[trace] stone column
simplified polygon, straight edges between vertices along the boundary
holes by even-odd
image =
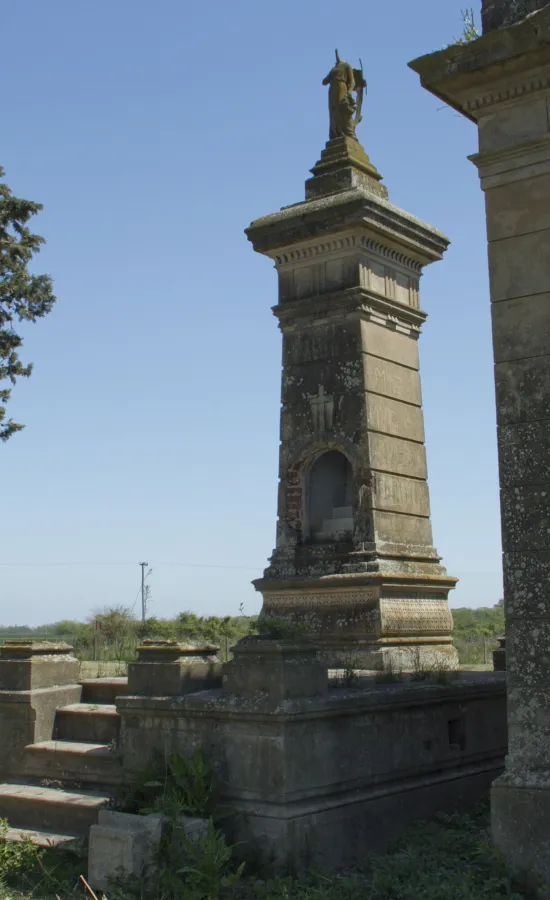
[[[7,641],[0,649],[0,773],[3,777],[8,773],[26,745],[51,739],[56,708],[80,701],[81,688],[78,682],[79,664],[72,647],[63,643],[23,641]]]
[[[500,477],[508,697],[509,750],[505,774],[494,783],[492,793],[493,836],[513,868],[532,872],[550,882],[550,249],[550,5],[519,0],[493,0],[484,3],[485,36],[467,45],[458,45],[414,61],[410,66],[420,74],[422,85],[479,125],[479,153],[470,158],[478,168],[485,193],[492,316]],[[524,21],[517,21],[522,8],[531,13]],[[514,22],[510,27],[492,28]]]

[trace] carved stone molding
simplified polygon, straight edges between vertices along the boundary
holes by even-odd
[[[306,608],[322,608],[365,605],[374,604],[378,597],[378,591],[373,588],[365,588],[359,591],[321,592],[317,593],[304,591],[296,592],[265,592],[265,602],[271,609],[295,607]]]
[[[522,144],[495,151],[486,151],[468,156],[469,160],[478,168],[482,189],[485,190],[522,180],[527,177],[531,178],[548,173],[550,169],[550,135],[522,143]]]
[[[421,263],[411,257],[365,235],[349,234],[339,236],[313,244],[301,247],[287,248],[276,253],[273,258],[277,268],[284,267],[300,262],[308,261],[316,258],[357,248],[363,248],[386,260],[390,260],[396,264],[412,271],[417,274],[421,273],[422,267]]]
[[[513,82],[504,87],[483,93],[468,99],[465,103],[466,110],[471,113],[477,113],[481,110],[498,104],[502,104],[514,101],[527,95],[541,91],[550,91],[550,73],[535,76],[531,78],[522,80],[518,82]]]
[[[425,313],[419,309],[402,303],[362,287],[332,293],[320,298],[317,307],[311,298],[289,301],[272,308],[274,314],[279,320],[280,327],[284,331],[306,327],[331,319],[340,319],[354,315],[373,321],[392,330],[398,330],[416,337],[420,334],[422,326],[427,317]]]

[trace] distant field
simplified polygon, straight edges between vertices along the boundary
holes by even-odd
[[[91,661],[83,661],[80,665],[80,678],[95,678],[121,676],[127,675],[127,664],[123,662],[122,663],[109,661],[99,661],[95,662]]]

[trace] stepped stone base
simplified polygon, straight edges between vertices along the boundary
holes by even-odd
[[[24,843],[29,841],[36,846],[47,849],[67,846],[74,842],[76,838],[72,835],[58,834],[53,832],[19,828],[9,828],[5,833],[5,839],[7,843]]]
[[[123,781],[122,765],[117,750],[120,720],[112,701],[127,690],[127,679],[91,679],[82,684],[55,685],[55,681],[74,677],[76,661],[66,649],[40,645],[40,654],[33,651],[37,648],[7,649],[9,662],[16,665],[15,674],[9,665],[3,667],[11,684],[19,671],[30,684],[35,683],[35,666],[54,683],[43,689],[0,691],[0,752],[4,747],[9,757],[9,780],[0,785],[0,817],[9,820],[8,842],[29,839],[39,846],[58,846],[87,835],[89,827],[96,822],[100,809],[110,802],[114,787]],[[18,667],[23,652],[26,669]],[[89,702],[76,702],[83,697]]]
[[[248,638],[236,645],[233,658],[224,668],[224,689],[171,698],[127,696],[118,698],[124,768],[136,770],[145,765],[154,749],[167,753],[188,753],[190,747],[206,747],[219,778],[220,803],[243,814],[226,821],[230,840],[238,844],[238,854],[275,871],[300,870],[310,865],[328,872],[363,863],[368,852],[380,852],[414,819],[473,805],[502,771],[506,742],[505,675],[497,673],[458,673],[448,682],[410,680],[387,684],[365,673],[349,688],[329,678],[313,644]]]
[[[62,782],[66,781],[97,785],[119,785],[122,781],[123,775],[121,766],[115,750],[102,743],[50,740],[28,746],[24,749],[21,761],[17,768],[17,774]]]
[[[110,795],[89,791],[70,791],[37,785],[0,783],[0,818],[6,818],[12,828],[22,827],[28,829],[39,828],[61,833],[67,831],[76,836],[85,836],[90,826],[95,823],[99,810],[111,801]]]
[[[351,644],[334,643],[317,640],[319,651],[319,657],[328,668],[350,668],[390,673],[411,672],[421,672],[456,671],[459,666],[458,654],[455,647],[451,644],[436,643],[432,646],[425,645],[383,646],[358,642]]]
[[[457,581],[445,575],[403,575],[393,576],[381,573],[358,573],[303,580],[275,580],[265,579],[255,582],[256,588],[262,592],[264,600],[261,617],[282,620],[291,632],[294,626],[297,635],[308,636],[321,648],[321,658],[328,667],[352,666],[356,668],[402,670],[420,668],[458,668],[458,654],[452,643],[452,616],[448,604],[448,593]]]

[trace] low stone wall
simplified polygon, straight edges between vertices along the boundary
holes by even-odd
[[[240,851],[274,869],[296,870],[311,864],[329,871],[359,861],[372,851],[382,850],[410,821],[430,816],[436,811],[470,807],[502,771],[506,744],[505,674],[498,673],[457,673],[449,684],[412,681],[385,684],[366,678],[355,688],[328,688],[328,679],[319,680],[318,663],[310,650],[295,646],[280,650],[239,653],[226,669],[225,690],[211,690],[180,697],[127,696],[116,699],[121,719],[121,751],[126,772],[145,765],[153,749],[188,754],[202,746],[214,761],[222,801],[238,811],[231,826],[233,839],[241,842]],[[297,696],[300,680],[309,696]]]

